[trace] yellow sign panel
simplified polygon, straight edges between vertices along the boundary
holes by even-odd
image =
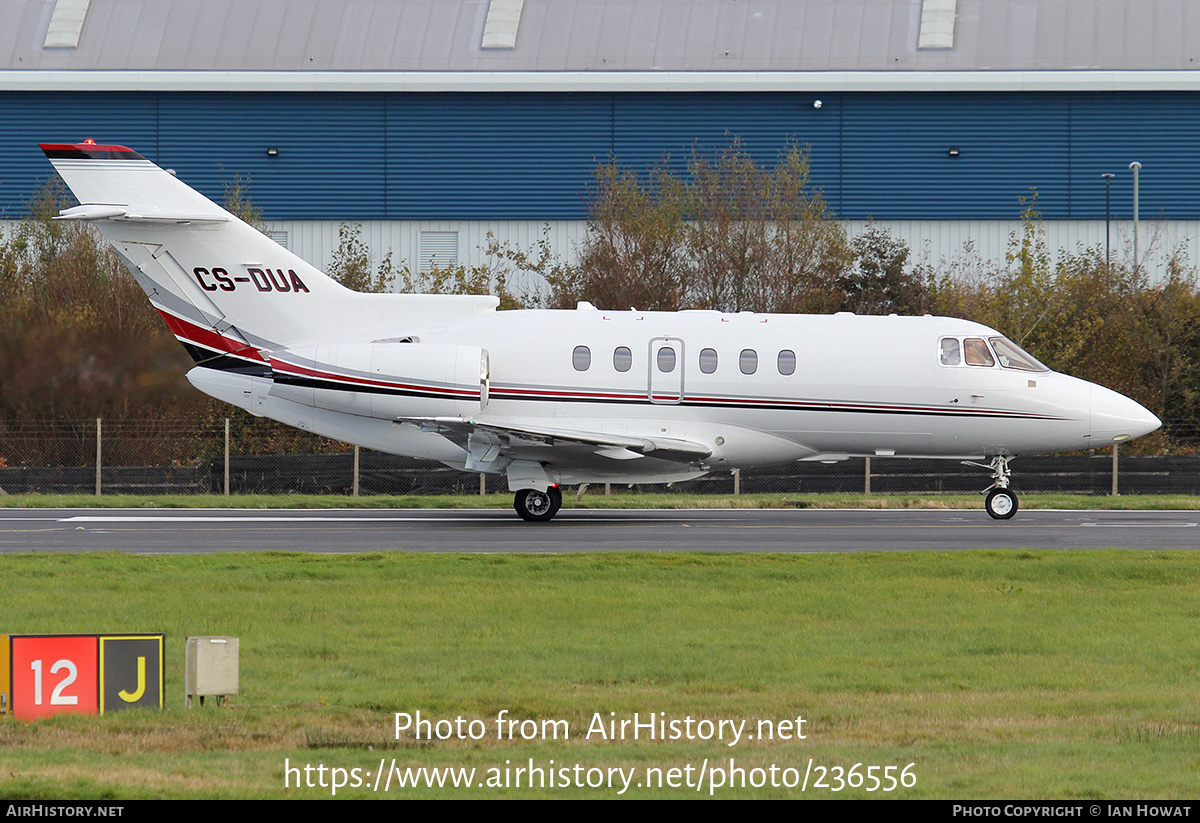
[[[126,708],[162,708],[164,700],[163,634],[147,635],[103,635],[99,637],[100,650],[99,714]]]

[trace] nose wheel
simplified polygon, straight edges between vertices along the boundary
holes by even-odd
[[[562,499],[561,491],[555,485],[544,491],[533,489],[522,489],[515,493],[514,508],[521,518],[530,522],[545,522],[551,520],[561,507]]]
[[[985,509],[990,516],[995,519],[1009,519],[1014,516],[1018,508],[1018,498],[1009,488],[994,488],[989,491],[985,500]]]

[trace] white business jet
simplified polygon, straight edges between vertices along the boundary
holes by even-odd
[[[90,143],[41,147],[81,204],[63,211],[58,219],[92,221],[119,253],[167,324],[198,364],[186,376],[199,390],[256,414],[329,437],[386,452],[436,460],[460,470],[505,476],[522,519],[549,521],[561,506],[560,484],[675,482],[721,471],[802,460],[835,461],[857,456],[936,457],[966,461],[991,471],[986,509],[994,519],[1012,518],[1019,503],[1010,486],[1009,461],[1017,454],[1103,448],[1154,431],[1161,422],[1143,406],[1106,388],[1052,371],[993,329],[965,320],[931,316],[779,315],[709,311],[607,311],[582,302],[576,310],[499,311],[492,296],[365,294],[350,291],[129,148]]]

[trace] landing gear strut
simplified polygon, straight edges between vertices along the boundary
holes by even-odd
[[[553,518],[560,508],[562,501],[562,494],[557,486],[551,486],[545,492],[534,489],[522,489],[515,493],[514,508],[522,519],[532,522],[546,522]]]
[[[1018,497],[1009,487],[1011,473],[1008,467],[1008,463],[1011,457],[998,455],[988,465],[967,461],[962,461],[967,465],[988,469],[993,473],[993,485],[984,491],[987,496],[985,500],[985,509],[990,516],[995,519],[1011,519],[1018,510]]]

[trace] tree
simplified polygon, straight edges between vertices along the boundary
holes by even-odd
[[[583,299],[604,307],[674,310],[684,307],[687,297],[689,272],[684,250],[686,200],[683,182],[664,167],[653,168],[645,180],[613,159],[596,169],[594,185],[589,189],[588,235],[581,248],[578,267],[560,267],[550,281],[552,306],[569,307]]]
[[[852,255],[843,230],[832,218],[819,191],[810,188],[808,154],[796,144],[788,145],[772,168],[760,166],[737,138],[713,155],[695,147],[682,177],[660,164],[643,176],[612,159],[597,170],[595,184],[590,190],[588,234],[580,249],[579,265],[553,286],[553,304],[567,306],[583,298],[604,307],[658,309],[702,308],[726,311],[789,311],[821,309],[834,305],[835,279],[849,267]]]
[[[737,138],[712,159],[696,148],[689,163],[689,222],[687,226],[687,246],[693,271],[690,301],[698,307],[734,311],[760,308],[769,289],[759,276],[769,274],[773,211],[772,180],[769,172],[759,167]]]
[[[829,309],[836,280],[850,264],[851,256],[844,230],[832,217],[819,190],[810,187],[808,153],[795,143],[787,146],[772,169],[759,166],[737,137],[712,159],[695,150],[689,165],[691,199],[687,241],[694,269],[692,305],[726,311],[796,312]]]
[[[328,267],[328,274],[344,286],[356,291],[370,293],[382,293],[390,291],[397,276],[391,260],[391,251],[385,254],[379,265],[375,266],[370,249],[361,239],[361,225],[342,224],[339,228],[339,244]]]
[[[1146,290],[1141,296],[1142,310],[1146,325],[1143,341],[1146,384],[1156,388],[1161,400],[1162,416],[1167,433],[1175,439],[1190,438],[1195,442],[1200,435],[1200,296],[1197,292],[1195,272],[1187,265],[1182,253],[1176,252],[1169,261],[1165,279],[1154,288]]]
[[[112,416],[184,414],[196,408],[192,390],[182,378],[190,361],[162,322],[118,256],[93,227],[82,223],[51,220],[61,209],[75,204],[57,179],[40,189],[28,206],[30,216],[16,223],[0,246],[0,360],[0,418],[8,422],[24,419],[108,417]]]
[[[810,164],[807,152],[793,143],[784,152],[776,166],[770,188],[773,220],[767,268],[763,273],[762,311],[789,312],[825,312],[837,309],[840,297],[836,282],[853,260],[845,232],[825,203],[821,191],[810,186]]]
[[[843,297],[842,309],[859,314],[909,314],[923,311],[926,303],[926,290],[920,274],[906,268],[910,250],[905,242],[893,237],[886,229],[871,226],[852,240],[851,248],[855,256],[855,266],[838,281]]]
[[[259,231],[263,231],[263,211],[251,201],[249,194],[250,179],[248,175],[243,179],[240,174],[235,173],[232,182],[226,182],[224,186],[224,201],[223,205],[226,210]]]

